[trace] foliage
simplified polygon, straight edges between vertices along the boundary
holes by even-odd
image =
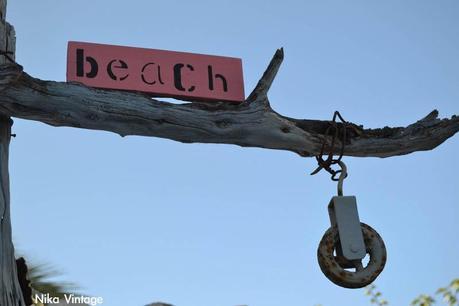
[[[379,306],[383,306],[388,304],[388,301],[382,298],[382,293],[376,289],[376,286],[372,284],[372,285],[366,287],[365,292],[365,294],[371,297],[370,301],[371,303]]]
[[[50,278],[55,278],[63,274],[47,265],[41,265],[33,266],[29,267],[28,277],[31,283],[31,286],[34,291],[42,293],[48,293],[52,296],[58,297],[62,297],[66,294],[73,293],[77,286],[73,283],[67,282],[59,282],[51,281]]]
[[[440,288],[436,291],[436,295],[441,296],[444,303],[449,306],[459,306],[457,295],[459,294],[459,279],[454,279],[448,286]],[[378,306],[389,305],[388,301],[382,298],[382,293],[376,289],[376,285],[371,285],[366,288],[365,294],[371,297],[370,303]],[[437,300],[433,296],[425,294],[421,294],[411,302],[410,306],[431,306],[436,304]]]
[[[454,279],[448,286],[440,288],[436,291],[436,295],[441,296],[444,303],[449,306],[455,306],[459,305],[457,296],[459,292],[459,279]],[[435,304],[436,300],[432,296],[428,295],[422,294],[412,301],[411,306],[430,306]]]
[[[431,296],[424,294],[422,294],[412,301],[411,305],[414,306],[428,306],[433,305],[436,301]]]
[[[29,265],[28,277],[33,294],[48,294],[55,297],[64,297],[65,294],[75,293],[78,288],[74,283],[69,282],[53,281],[57,277],[63,274],[48,265],[41,265]],[[434,295],[440,296],[442,301],[448,306],[459,306],[458,296],[459,292],[459,278],[452,280],[448,286],[439,288]],[[365,294],[370,297],[370,304],[378,306],[384,306],[390,303],[382,297],[382,293],[378,290],[376,286],[373,284],[365,288]],[[430,306],[434,305],[438,302],[433,296],[425,294],[421,294],[411,302],[411,306]],[[155,303],[147,305],[157,306],[162,305],[172,306],[170,304],[160,303]],[[34,299],[34,306],[45,306],[35,300]]]
[[[35,306],[45,306],[46,304],[41,303],[35,299],[35,294],[48,294],[52,297],[56,297],[63,298],[66,294],[68,295],[75,292],[79,288],[73,283],[69,282],[55,281],[56,278],[62,275],[62,273],[48,265],[44,264],[36,265],[32,265],[28,264],[28,278],[30,282],[30,286],[32,289],[33,301]]]

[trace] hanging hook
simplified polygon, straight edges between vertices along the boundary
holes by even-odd
[[[347,288],[361,288],[373,282],[381,272],[385,265],[387,257],[385,246],[383,240],[375,230],[369,226],[360,222],[357,210],[356,196],[343,196],[343,183],[348,174],[346,165],[339,159],[336,163],[341,169],[333,172],[332,180],[338,181],[337,188],[338,196],[334,196],[329,203],[328,208],[331,223],[331,227],[327,230],[319,244],[317,255],[320,268],[327,278],[338,285]],[[368,253],[370,259],[365,266],[362,261]]]
[[[339,196],[343,196],[343,182],[345,178],[346,178],[348,174],[347,172],[347,168],[343,161],[339,160],[341,161],[338,161],[338,164],[341,168],[341,170],[336,171],[335,175],[333,177],[337,174],[339,173],[340,175],[338,179],[337,191],[338,195]]]

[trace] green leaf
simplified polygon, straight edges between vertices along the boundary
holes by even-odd
[[[436,294],[439,294],[445,292],[447,289],[443,287],[441,288],[439,288],[436,292]]]
[[[451,289],[455,291],[457,293],[459,293],[459,279],[454,279],[451,283],[450,285]]]

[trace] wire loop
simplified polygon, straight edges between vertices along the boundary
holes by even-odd
[[[320,153],[315,157],[318,163],[318,167],[310,175],[314,175],[321,171],[320,170],[324,169],[331,174],[331,179],[334,181],[339,181],[340,178],[335,177],[343,170],[334,170],[331,165],[339,164],[343,156],[344,152],[344,147],[346,142],[347,136],[347,131],[348,123],[346,122],[338,111],[335,111],[331,122],[329,126],[325,131],[322,145]],[[340,130],[342,130],[341,135],[341,145],[339,153],[337,158],[334,158],[335,152],[335,143],[337,138],[339,138]],[[329,147],[327,159],[324,159],[324,153],[327,146],[327,142],[328,138],[333,131],[333,133]],[[341,129],[336,121],[337,118],[341,121],[342,127]]]

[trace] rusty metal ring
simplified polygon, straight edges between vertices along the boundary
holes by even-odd
[[[367,253],[371,257],[366,267],[363,267],[360,261],[352,263],[337,257],[334,252],[338,243],[338,232],[336,228],[329,228],[325,233],[320,242],[317,253],[319,265],[326,277],[334,283],[342,287],[349,288],[361,288],[370,284],[376,279],[383,269],[385,265],[387,257],[385,245],[379,234],[373,228],[361,222],[361,226]],[[356,272],[345,270],[352,266],[355,267]]]

